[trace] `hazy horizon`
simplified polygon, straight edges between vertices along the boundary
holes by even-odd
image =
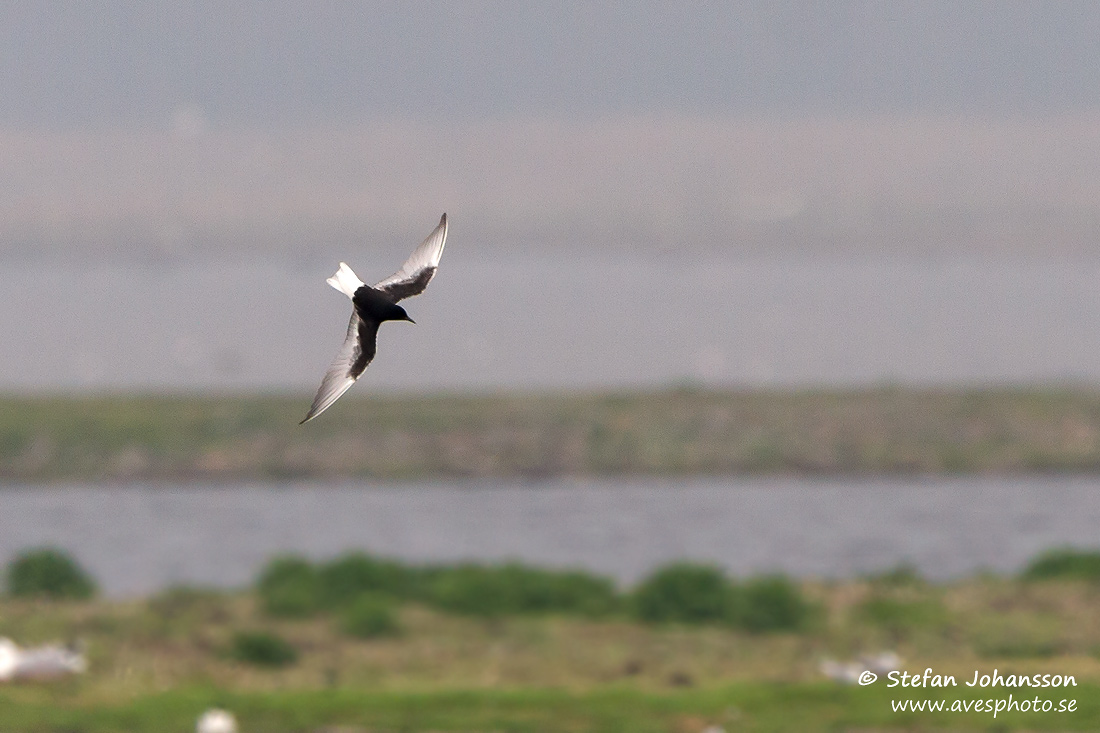
[[[818,254],[1096,256],[1100,249],[1100,112],[1047,119],[997,119],[964,117],[752,119],[643,116],[588,121],[494,121],[462,125],[378,123],[356,127],[215,131],[181,135],[167,131],[13,132],[0,129],[0,185],[16,194],[0,200],[1,253],[9,259],[47,254],[112,259],[184,258],[223,254],[346,257],[345,252],[381,247],[400,252],[443,211],[451,212],[456,235],[475,251],[519,248],[716,251],[735,256]]]
[[[0,52],[7,70],[0,87],[0,258],[54,257],[154,261],[229,253],[330,258],[354,246],[401,248],[444,209],[453,215],[456,235],[472,248],[711,250],[754,256],[798,254],[1047,255],[1092,257],[1100,253],[1100,55],[1095,50],[1100,8],[1090,3],[763,3],[675,6],[650,1],[612,7],[573,3],[300,3],[284,0],[269,3],[155,2],[38,3],[0,8]]]
[[[392,272],[446,211],[451,217],[449,243],[437,281],[411,306],[421,327],[386,330],[364,389],[484,389],[668,384],[759,385],[1100,381],[1100,300],[1092,284],[1100,262],[1100,4],[1025,2],[628,4],[472,2],[202,2],[37,3],[0,7],[0,281],[6,295],[0,389],[313,389],[343,337],[347,303],[323,282],[345,260],[371,282]]]

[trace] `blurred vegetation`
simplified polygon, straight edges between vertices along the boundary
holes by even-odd
[[[86,647],[91,669],[82,676],[53,685],[0,685],[0,707],[4,729],[35,731],[189,731],[202,710],[214,706],[231,708],[246,730],[282,731],[605,730],[700,732],[713,725],[731,730],[991,730],[1086,730],[1100,730],[1100,584],[1072,573],[1035,580],[1027,568],[1017,577],[983,576],[933,583],[904,565],[872,576],[844,581],[796,581],[782,576],[732,579],[713,566],[679,563],[658,569],[630,589],[612,589],[610,604],[594,614],[558,586],[584,576],[583,588],[606,588],[599,577],[516,565],[414,566],[358,553],[316,563],[292,557],[276,558],[260,573],[252,593],[175,588],[144,600],[51,600],[10,596],[0,599],[0,633],[26,645],[78,638]],[[825,658],[848,660],[886,650],[900,654],[904,669],[972,678],[975,669],[1012,674],[1073,674],[1079,687],[1038,691],[1044,699],[1076,698],[1080,709],[1074,715],[896,715],[888,700],[929,697],[927,690],[844,687],[823,678],[818,665]],[[307,614],[272,612],[262,593],[299,582],[322,599]],[[473,589],[493,589],[494,604],[448,609],[438,598],[440,583],[464,599]],[[530,589],[514,595],[499,590],[501,579]]]
[[[358,638],[367,639],[400,635],[401,629],[393,601],[389,599],[364,594],[355,599],[343,612],[341,619],[341,629],[345,633]]]
[[[858,618],[869,624],[887,631],[892,641],[897,642],[911,638],[915,632],[930,630],[940,634],[948,624],[950,616],[939,598],[926,593],[912,594],[907,598],[891,593],[876,592],[869,596],[858,608]]]
[[[755,633],[803,630],[819,610],[806,598],[797,584],[780,574],[752,578],[741,584],[729,579],[722,570],[714,566],[680,562],[660,568],[640,583],[631,595],[634,618],[648,623],[721,624]]]
[[[1100,582],[1100,551],[1086,551],[1069,548],[1060,548],[1043,553],[1029,564],[1023,573],[1023,577],[1028,580],[1063,579],[1076,579]]]
[[[298,426],[309,402],[306,396],[191,396],[9,397],[0,399],[0,480],[49,480],[376,478],[397,480],[444,476],[459,477],[712,473],[959,473],[1061,471],[1094,472],[1100,469],[1100,392],[1086,389],[902,389],[774,391],[718,391],[684,388],[647,392],[397,397],[347,396],[317,421]]]
[[[640,583],[633,593],[632,604],[635,617],[644,622],[657,623],[698,623],[731,624],[738,615],[741,596],[719,567],[681,562],[661,568]]]
[[[60,733],[192,733],[198,713],[214,706],[233,710],[243,732],[288,733],[462,732],[561,733],[702,733],[713,730],[750,733],[815,733],[903,731],[1094,731],[1100,728],[1100,687],[1089,682],[1072,689],[1079,705],[1073,713],[1001,713],[994,722],[991,713],[893,713],[890,700],[927,696],[925,691],[897,691],[879,685],[844,687],[814,683],[740,682],[709,688],[649,689],[637,687],[609,687],[590,689],[479,688],[468,690],[388,690],[348,688],[221,692],[200,685],[149,693],[137,698],[109,699],[89,709],[80,697],[52,700],[0,689],[0,701],[9,730]]]
[[[428,604],[446,611],[475,616],[492,617],[515,614],[565,613],[596,616],[606,614],[615,608],[617,601],[614,585],[610,580],[581,571],[553,571],[527,567],[513,563],[494,567],[469,563],[454,567],[438,567],[430,570],[430,584],[424,599]]]
[[[322,602],[328,605],[344,605],[364,594],[391,596],[395,598],[411,599],[422,596],[425,579],[425,573],[399,562],[358,552],[346,554],[320,566],[318,572]]]
[[[765,632],[798,631],[808,626],[818,610],[814,605],[807,601],[798,585],[783,575],[770,575],[750,579],[744,585],[742,591],[743,599],[735,623],[750,632]]]
[[[476,564],[411,566],[357,552],[315,566],[302,557],[276,557],[261,572],[255,587],[262,611],[271,618],[307,618],[321,611],[345,614],[343,628],[369,627],[368,615],[379,617],[392,601],[415,602],[447,613],[491,619],[510,616],[555,614],[597,618],[616,615],[650,623],[710,624],[738,627],[755,632],[788,631],[803,629],[816,610],[794,582],[782,576],[759,577],[738,585],[717,567],[680,562],[657,570],[629,592],[620,592],[611,579],[580,570],[554,570],[525,566],[515,562],[498,565]],[[347,621],[351,613],[362,619],[361,623]],[[348,610],[358,603],[360,611]]]
[[[320,579],[314,567],[307,561],[300,558],[287,556],[274,559],[264,569],[257,582],[257,590],[265,611],[271,616],[289,618],[303,618],[313,615],[319,608],[322,600]]]
[[[238,631],[233,637],[229,654],[237,661],[263,667],[282,667],[294,664],[298,659],[298,652],[291,644],[277,634],[266,631]]]
[[[87,599],[95,595],[96,585],[92,579],[68,553],[50,547],[24,552],[9,564],[6,575],[7,592],[14,597],[35,597],[51,599]]]
[[[614,583],[609,579],[578,570],[550,570],[509,563],[501,565],[464,564],[413,566],[360,553],[352,553],[315,566],[299,556],[274,558],[261,572],[255,588],[263,609],[271,617],[300,618],[312,615],[322,608],[339,611],[366,599],[413,601],[452,613],[489,618],[507,615],[561,613],[589,616],[605,615],[615,610],[620,602]]]

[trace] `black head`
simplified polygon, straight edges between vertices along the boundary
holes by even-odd
[[[390,303],[381,304],[375,309],[375,313],[379,322],[384,321],[407,321],[415,323],[408,315],[404,308],[399,305]]]

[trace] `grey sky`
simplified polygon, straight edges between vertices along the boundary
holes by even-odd
[[[69,253],[126,258],[241,251],[331,258],[353,241],[399,246],[447,209],[456,229],[473,247],[557,246],[717,248],[734,252],[1095,252],[1100,230],[1100,5],[1089,2],[569,3],[441,2],[174,2],[5,3],[0,15],[0,254]]]
[[[375,388],[591,385],[699,380],[717,384],[1096,380],[1094,275],[1100,253],[1100,4],[1043,2],[841,3],[296,3],[272,2],[3,3],[0,10],[0,290],[6,294],[0,388],[313,387],[343,335],[346,302],[323,283],[342,259],[373,278],[389,274],[446,210],[452,219],[445,272],[413,316],[428,325],[389,335],[369,378]],[[531,283],[548,284],[547,297],[525,298]],[[804,254],[836,258],[842,267],[800,260]],[[1032,260],[1074,257],[1037,271]],[[587,302],[603,295],[594,319]]]
[[[1045,112],[1095,108],[1099,70],[1100,6],[1090,2],[696,2],[572,3],[550,2],[173,2],[6,3],[0,13],[2,64],[0,120],[9,125],[157,124],[180,103],[198,104],[215,124],[265,126],[316,121],[355,121],[380,117],[443,119],[491,116],[551,116],[664,111],[698,113],[966,111]]]

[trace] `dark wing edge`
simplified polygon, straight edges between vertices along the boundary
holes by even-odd
[[[373,359],[376,353],[377,335],[380,323],[376,321],[358,318],[358,353],[348,374],[354,379],[358,379]]]
[[[374,285],[373,288],[385,293],[396,302],[422,293],[435,274],[446,242],[448,224],[445,212],[435,229],[413,252],[398,272]]]
[[[339,351],[326,372],[307,415],[299,424],[304,424],[319,415],[336,401],[353,384],[369,362],[369,358],[359,368],[359,363],[362,359],[362,351],[359,346],[362,321],[353,309],[345,339]],[[371,350],[373,355],[373,345]]]

